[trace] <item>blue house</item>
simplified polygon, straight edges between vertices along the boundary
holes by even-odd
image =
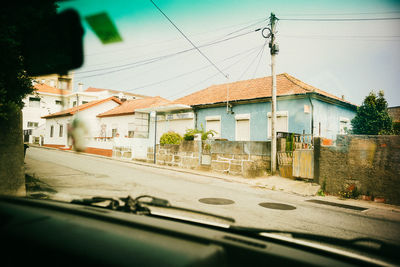
[[[215,85],[175,100],[174,103],[183,104],[191,106],[195,114],[195,124],[198,129],[202,125],[208,130],[214,129],[217,133],[216,137],[235,141],[264,141],[271,138],[271,98],[272,76],[225,84]],[[277,76],[277,132],[289,132],[323,137],[335,140],[337,134],[343,134],[350,126],[350,122],[356,113],[357,106],[351,103],[305,83],[283,72]]]

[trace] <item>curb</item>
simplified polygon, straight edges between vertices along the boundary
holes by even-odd
[[[173,171],[201,176],[205,176],[207,177],[219,179],[231,182],[238,182],[243,184],[247,184],[251,185],[252,184],[246,182],[233,179],[229,177],[221,177],[207,173],[209,172],[193,171],[188,169],[169,167],[170,166],[155,165],[157,164],[148,163],[136,160],[126,160],[109,157],[105,156],[82,152],[78,152],[71,150],[64,150],[56,148],[42,146],[34,145],[30,144],[30,147],[40,148],[65,152],[74,153],[87,156],[105,159],[132,164],[149,167],[168,170]],[[243,178],[241,179],[245,179],[247,178]]]

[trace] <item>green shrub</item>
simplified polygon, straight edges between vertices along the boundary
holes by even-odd
[[[393,122],[393,126],[394,134],[396,135],[400,135],[400,122]]]
[[[173,132],[167,132],[162,135],[160,139],[160,143],[161,145],[170,144],[180,144],[182,140],[182,136],[177,133]]]
[[[185,134],[184,135],[184,140],[189,141],[195,140],[194,139],[195,134],[197,134],[197,130],[195,129],[187,129]]]
[[[187,129],[183,139],[189,141],[194,140],[195,135],[197,134],[201,134],[201,139],[203,140],[207,140],[209,134],[210,135],[215,136],[213,135],[218,133],[217,132],[213,130],[205,131],[203,126],[201,123],[201,129]]]

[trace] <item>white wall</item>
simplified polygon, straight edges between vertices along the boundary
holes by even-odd
[[[44,144],[63,145],[67,145],[67,124],[72,122],[74,116],[64,116],[60,117],[46,119],[46,124],[45,137]],[[111,100],[81,111],[76,115],[79,119],[83,121],[88,131],[87,137],[91,138],[97,136],[100,131],[100,119],[96,117],[99,114],[114,108],[119,105],[119,104]],[[59,138],[59,125],[63,125],[64,131],[63,136]],[[50,137],[51,126],[54,126],[54,132],[53,137]]]
[[[190,118],[186,118],[180,119],[176,116],[172,116],[172,119],[170,116],[166,115],[158,115],[157,118],[157,144],[158,144],[161,136],[165,133],[171,131],[179,133],[182,137],[186,132],[187,129],[193,129],[195,128],[194,121],[194,114],[191,112],[187,113],[192,115],[186,116]],[[150,130],[151,140],[154,140],[154,120],[152,117],[150,124]]]
[[[88,136],[92,137],[96,137],[99,136],[100,130],[100,118],[96,117],[99,114],[105,112],[114,108],[119,105],[119,104],[111,100],[94,106],[84,110],[80,111],[77,115],[86,125],[89,132],[88,131]]]
[[[135,131],[135,137],[138,137],[138,133],[147,133],[142,137],[147,138],[148,136],[148,113],[135,113],[135,114],[107,117],[102,117],[100,120],[100,125],[105,123],[106,127],[106,137],[112,137],[112,129],[117,129],[117,131],[120,135],[122,137],[128,136],[128,131]]]
[[[68,139],[67,132],[67,125],[71,122],[72,118],[72,116],[66,116],[64,117],[46,119],[45,135],[44,140],[44,144],[58,145],[62,145],[66,146],[67,144]],[[62,137],[59,136],[59,133],[60,125],[63,125],[63,130]],[[51,126],[55,127],[54,128],[53,137],[50,136]]]
[[[39,126],[45,124],[45,119],[41,119],[41,117],[52,113],[58,112],[62,110],[62,106],[55,103],[56,100],[60,101],[62,100],[61,96],[44,94],[39,94],[38,96],[32,95],[28,95],[23,101],[25,105],[22,111],[23,113],[23,129],[32,129],[36,127],[28,127],[28,122],[37,122]],[[31,97],[35,98],[40,97],[40,107],[29,107],[29,98]]]

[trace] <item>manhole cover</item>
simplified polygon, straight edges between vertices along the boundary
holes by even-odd
[[[199,199],[199,202],[207,204],[216,205],[224,205],[233,204],[234,202],[233,200],[221,198],[201,198],[203,199]]]
[[[294,206],[289,205],[280,203],[276,203],[264,202],[265,203],[260,203],[259,205],[265,208],[281,210],[293,210],[297,208]]]

